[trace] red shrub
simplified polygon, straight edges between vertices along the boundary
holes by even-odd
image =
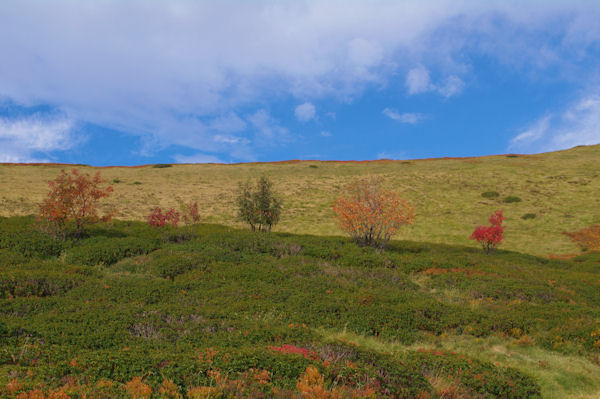
[[[155,207],[152,211],[147,217],[148,225],[155,227],[162,227],[168,224],[175,227],[178,225],[180,217],[179,212],[172,208],[163,213],[163,209],[159,207]]]
[[[506,219],[502,214],[502,210],[498,210],[490,216],[489,221],[492,226],[477,226],[470,237],[470,239],[476,240],[481,243],[483,250],[488,253],[501,243],[504,237],[503,235],[505,227],[502,225],[502,221]]]

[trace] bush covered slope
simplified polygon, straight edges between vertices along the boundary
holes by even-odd
[[[200,226],[195,240],[165,244],[162,234],[136,221],[91,227],[90,236],[73,244],[55,243],[31,231],[29,218],[0,218],[0,396],[11,397],[33,390],[91,397],[158,397],[226,397],[233,394],[251,397],[293,397],[299,392],[316,397],[504,397],[597,397],[600,393],[598,358],[600,351],[600,258],[589,255],[562,262],[502,250],[489,256],[474,248],[393,241],[386,252],[357,247],[344,238],[273,234],[256,234],[213,225]]]
[[[600,207],[600,146],[587,146],[559,152],[534,155],[402,161],[342,162],[323,162],[313,161],[227,165],[175,165],[168,167],[102,168],[102,174],[114,188],[114,194],[107,200],[107,206],[116,208],[124,220],[143,220],[153,206],[178,207],[177,199],[199,202],[202,221],[236,226],[235,192],[239,182],[265,174],[273,181],[276,191],[282,194],[284,209],[276,230],[301,234],[340,235],[330,206],[345,185],[357,177],[372,174],[382,176],[389,188],[399,191],[417,210],[416,223],[402,231],[400,239],[472,246],[477,244],[468,239],[475,225],[483,223],[494,209],[503,209],[507,225],[505,248],[538,255],[576,253],[578,248],[561,232],[578,230],[600,221],[598,211]],[[46,183],[70,165],[41,165],[33,166],[2,164],[0,168],[0,216],[35,214],[48,189]],[[77,166],[85,172],[96,172],[90,168]]]

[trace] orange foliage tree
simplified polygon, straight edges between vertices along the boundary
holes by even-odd
[[[381,178],[366,178],[357,180],[348,186],[346,194],[335,200],[332,207],[337,216],[341,228],[352,236],[355,241],[361,244],[383,248],[393,235],[404,225],[413,223],[415,218],[415,211],[397,192],[383,188]]]
[[[587,228],[582,229],[578,231],[572,232],[564,232],[564,234],[568,236],[584,250],[595,251],[600,251],[600,225],[594,225]]]
[[[111,186],[101,187],[106,181],[101,178],[99,172],[92,176],[80,173],[76,168],[69,173],[64,171],[55,179],[48,182],[50,189],[45,200],[40,204],[39,215],[39,220],[42,224],[43,229],[54,236],[65,239],[70,232],[76,238],[80,237],[86,225],[97,221],[101,219],[98,214],[98,204],[101,199],[109,196],[113,190]],[[107,221],[111,215],[107,213],[102,219]]]

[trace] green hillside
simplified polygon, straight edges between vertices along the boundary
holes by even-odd
[[[230,165],[198,164],[158,168],[150,166],[130,168],[115,167],[98,169],[114,188],[114,194],[106,203],[119,211],[121,220],[143,220],[153,206],[177,206],[177,199],[198,201],[204,222],[241,226],[235,219],[234,197],[238,183],[264,174],[269,176],[283,196],[285,209],[277,231],[319,235],[340,235],[329,206],[343,187],[354,178],[368,174],[381,175],[389,186],[400,191],[417,208],[416,224],[401,231],[400,239],[471,246],[476,245],[468,239],[475,225],[486,223],[488,215],[496,209],[503,208],[507,227],[504,248],[539,255],[578,253],[578,249],[561,232],[580,229],[594,223],[600,223],[600,146],[584,146],[565,151],[535,155],[507,155],[474,158],[403,161],[339,162],[304,161],[281,163],[265,163]],[[0,167],[0,216],[34,214],[47,189],[46,183],[69,165],[15,165],[5,164]],[[503,202],[509,196],[521,198],[520,202]],[[484,192],[498,192],[495,198],[482,197]],[[528,213],[536,216],[528,219],[522,219]]]
[[[554,260],[502,250],[490,256],[475,248],[394,240],[384,253],[356,246],[344,238],[279,233],[257,234],[215,225],[200,225],[195,239],[179,242],[165,242],[162,233],[134,221],[92,227],[89,236],[74,244],[56,242],[31,229],[32,218],[0,218],[0,397],[109,398],[115,397],[162,398],[278,397],[331,398],[387,397],[418,398],[596,398],[600,396],[600,258],[595,253],[568,260]],[[528,162],[532,160],[485,160],[481,162]],[[527,204],[534,195],[520,192]]]

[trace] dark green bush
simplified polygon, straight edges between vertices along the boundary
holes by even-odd
[[[195,269],[206,270],[207,266],[205,257],[198,253],[182,251],[170,249],[163,249],[153,256],[154,259],[152,263],[154,269],[160,277],[169,279],[173,281],[175,277],[188,271]]]
[[[0,232],[0,249],[8,249],[21,254],[26,257],[34,257],[45,258],[53,256],[58,256],[68,244],[60,241],[48,235],[36,230],[31,230],[27,231],[22,231]]]
[[[172,164],[155,164],[151,167],[156,168],[167,168],[172,167]]]
[[[535,219],[537,215],[534,213],[527,213],[523,215],[522,214],[521,219],[526,220],[531,219]]]
[[[113,264],[126,257],[149,253],[159,247],[159,243],[155,240],[131,237],[118,238],[100,237],[95,237],[90,239],[84,240],[68,251],[65,259],[68,263],[88,265],[91,266],[99,264],[109,265]]]
[[[482,197],[487,198],[495,198],[499,197],[500,194],[498,192],[494,191],[486,191],[481,194]]]
[[[18,272],[7,273],[0,275],[0,298],[15,297],[29,297],[33,296],[40,297],[44,297],[56,295],[67,291],[79,285],[83,282],[83,278],[70,275],[58,272],[53,272],[39,271],[34,274],[29,271],[16,271]]]
[[[515,196],[508,196],[503,199],[504,204],[505,203],[513,203],[520,202],[523,200],[519,197]]]

